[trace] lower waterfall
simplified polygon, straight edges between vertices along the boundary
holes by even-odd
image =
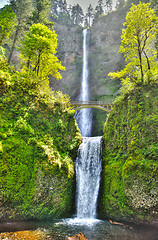
[[[102,168],[101,160],[102,142],[102,137],[84,137],[78,151],[78,156],[76,160],[76,173],[77,195],[77,218],[84,219],[95,219],[96,217],[97,200],[99,191],[100,179],[100,175]]]

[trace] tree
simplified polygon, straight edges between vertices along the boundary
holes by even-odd
[[[7,5],[1,10],[0,11],[0,44],[1,46],[4,39],[9,37],[13,30],[16,24],[16,15],[8,5]]]
[[[150,8],[150,3],[145,4],[140,2],[138,5],[133,5],[129,11],[126,16],[126,21],[123,25],[127,27],[122,30],[122,34],[121,38],[122,38],[120,50],[124,55],[126,64],[125,68],[119,72],[115,73],[108,74],[113,77],[117,77],[122,79],[122,83],[127,85],[132,83],[137,84],[144,83],[148,83],[154,80],[155,73],[157,75],[158,64],[156,60],[156,52],[154,46],[154,42],[156,35],[156,29],[158,22],[158,18],[154,12],[154,10]]]
[[[71,18],[71,14],[72,8],[71,4],[68,8],[66,0],[51,0],[51,18],[52,20],[61,24],[68,25],[72,25],[73,23],[72,19]]]
[[[158,15],[158,0],[151,0],[152,7],[155,9],[157,17]],[[155,45],[157,50],[157,57],[158,55],[158,32],[156,36],[156,41]],[[158,29],[158,26],[157,27]]]
[[[86,14],[88,18],[88,22],[89,26],[90,26],[93,19],[93,14],[94,16],[93,12],[93,8],[91,4],[90,4],[87,10],[87,14]]]
[[[71,17],[74,23],[75,24],[80,25],[78,24],[82,24],[84,16],[83,11],[80,5],[78,3],[76,6],[75,4],[72,8]]]
[[[88,25],[88,18],[86,13],[86,16],[84,18],[84,27],[87,28],[88,28],[89,23]]]
[[[33,0],[34,8],[33,15],[31,19],[33,22],[34,23],[41,23],[51,27],[53,24],[49,22],[50,10],[51,7],[50,2],[49,0]]]
[[[37,76],[39,76],[43,79],[44,79],[49,75],[51,75],[56,78],[59,79],[61,78],[60,70],[65,70],[65,69],[61,64],[58,59],[55,55],[57,46],[57,36],[54,31],[51,30],[46,26],[42,24],[38,23],[39,24],[34,24],[29,28],[29,32],[27,33],[26,34],[22,42],[22,45],[20,49],[21,53],[20,56],[23,61],[23,64],[27,67],[28,71],[29,69],[35,72]]]
[[[94,19],[96,19],[104,13],[103,6],[103,0],[98,0],[98,4],[95,9]]]
[[[61,13],[68,14],[67,4],[66,0],[62,1],[64,0],[59,0],[59,12]]]
[[[112,10],[112,0],[107,0],[105,1],[105,6],[107,8],[107,12],[110,12]],[[119,0],[120,1],[120,0]],[[122,1],[122,0],[121,0]],[[123,1],[124,1],[124,0]]]
[[[58,7],[58,11],[57,22],[61,23],[62,24],[69,25],[73,24],[73,22],[70,16],[71,11],[68,10],[67,4],[66,0],[59,0]]]
[[[17,23],[15,32],[13,38],[13,42],[12,44],[10,53],[8,61],[9,62],[11,61],[12,55],[15,48],[16,43],[18,39],[18,38],[23,31],[26,27],[27,26],[27,22],[29,18],[32,14],[33,7],[32,2],[32,0],[10,0],[10,4],[13,10],[16,15],[17,19]]]
[[[58,0],[51,0],[51,16],[53,19],[53,20],[58,17],[58,6],[59,8],[58,4],[59,6]]]

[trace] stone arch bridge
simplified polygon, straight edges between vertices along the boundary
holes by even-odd
[[[71,103],[75,111],[85,108],[94,108],[102,110],[106,112],[111,112],[113,105],[114,104],[108,104],[101,101],[71,101]]]

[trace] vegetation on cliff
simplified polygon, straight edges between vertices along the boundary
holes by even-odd
[[[0,105],[1,124],[0,135],[0,156],[1,160],[0,167],[1,202],[0,206],[2,213],[2,217],[15,217],[17,212],[20,216],[30,218],[40,218],[56,216],[60,216],[67,213],[72,209],[74,165],[73,161],[75,158],[78,146],[80,142],[80,134],[74,119],[74,113],[71,109],[68,96],[64,95],[60,92],[54,93],[48,87],[40,87],[41,83],[41,79],[37,77],[35,73],[30,71],[17,72],[12,68],[9,67],[5,60],[1,58],[0,63],[1,72],[0,73],[1,92]]]
[[[150,8],[150,3],[146,4],[141,2],[137,5],[133,5],[128,13],[127,12],[126,19],[124,25],[126,28],[122,30],[121,42],[120,51],[124,55],[125,59],[125,67],[120,72],[114,73],[110,73],[109,75],[115,78],[117,77],[121,79],[123,86],[130,89],[134,87],[136,84],[140,84],[148,83],[156,81],[158,73],[157,69],[158,65],[157,60],[157,54],[156,50],[153,45],[157,32],[158,19],[156,15],[154,10]]]
[[[19,55],[22,60],[20,67],[17,71],[7,63],[6,50],[1,46],[0,59],[0,127],[0,187],[0,210],[2,219],[13,218],[38,218],[36,219],[66,216],[73,211],[74,197],[74,162],[81,137],[74,118],[74,112],[71,107],[69,97],[59,92],[53,92],[49,86],[48,75],[50,74],[57,79],[61,78],[60,70],[65,70],[55,55],[57,46],[57,34],[42,23],[32,24],[25,34],[18,49]]]
[[[140,14],[140,17],[130,32],[127,20],[127,27],[123,32],[121,49],[125,50],[126,64],[125,69],[120,72],[111,74],[117,77],[122,76],[121,80],[123,84],[122,90],[122,94],[115,100],[113,110],[108,116],[104,129],[103,144],[103,168],[101,189],[100,202],[100,215],[117,219],[125,219],[150,220],[158,218],[158,214],[157,210],[158,204],[158,183],[157,179],[158,165],[157,161],[158,157],[157,134],[158,116],[157,104],[158,100],[157,67],[157,60],[152,52],[155,44],[151,45],[151,38],[154,43],[155,38],[154,31],[150,34],[147,29],[153,25],[148,26],[141,21],[148,12],[148,20],[153,19],[153,23],[158,21],[153,11],[148,8],[149,4],[140,4],[136,6],[132,5],[131,12],[127,13],[127,18],[133,14],[133,9],[143,12],[145,8],[145,14]],[[129,35],[133,32],[133,37],[138,40],[130,43],[134,47],[128,52],[130,45],[127,45],[129,39],[125,39],[126,30]],[[143,40],[144,35],[146,39],[141,48],[136,46],[140,38]],[[127,65],[132,63],[132,71],[127,71]],[[134,37],[135,28],[140,30],[138,36]],[[146,51],[146,43],[147,45],[147,54],[143,53],[141,57],[139,50]],[[150,63],[155,67],[148,68]],[[122,48],[127,46],[127,49]]]
[[[103,166],[100,203],[100,213],[102,217],[110,217],[116,219],[129,219],[136,218],[140,220],[142,218],[144,219],[157,218],[157,200],[158,186],[157,177],[158,165],[157,160],[158,156],[157,137],[158,112],[157,107],[158,95],[157,84],[153,85],[145,86],[136,88],[129,93],[123,96],[120,100],[115,102],[112,112],[109,115],[104,129],[103,146]]]

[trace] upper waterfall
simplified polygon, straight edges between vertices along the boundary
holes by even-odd
[[[82,71],[81,88],[79,100],[82,101],[88,101],[90,100],[89,93],[89,77],[88,60],[89,42],[89,37],[90,33],[89,30],[85,29],[84,28],[83,35],[83,62]],[[78,112],[76,118],[79,127],[81,132],[81,135],[84,137],[89,137],[91,136],[92,126],[92,113],[91,109],[90,109],[86,108],[88,109],[83,109]]]

